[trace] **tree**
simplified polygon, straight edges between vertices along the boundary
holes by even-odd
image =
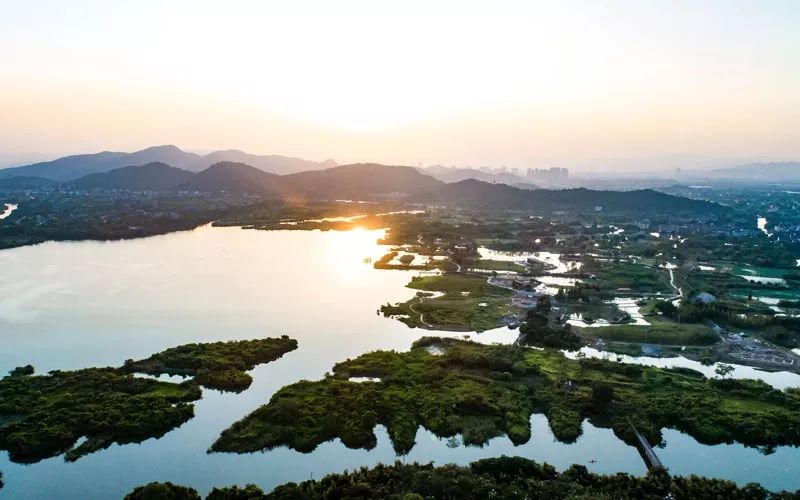
[[[14,376],[26,376],[33,375],[34,371],[34,367],[29,364],[24,366],[19,366],[9,371],[9,375]]]
[[[415,256],[411,254],[406,254],[401,256],[400,256],[398,260],[403,264],[407,266],[411,264],[414,260]]]
[[[550,312],[552,307],[550,297],[549,295],[542,295],[538,297],[536,311],[540,314],[546,316]]]
[[[613,399],[613,389],[610,385],[601,384],[593,387],[592,394],[592,399],[596,402],[605,404],[610,403]]]
[[[234,486],[223,488],[214,488],[205,499],[207,500],[257,500],[266,499],[267,497],[259,487],[253,484],[248,484],[243,488],[238,486]]]
[[[715,373],[724,379],[732,372],[734,371],[734,367],[730,365],[724,364],[719,364],[715,369]]]
[[[170,482],[161,483],[153,482],[146,485],[135,488],[132,492],[125,496],[125,500],[202,500],[197,491],[192,488],[176,485]]]

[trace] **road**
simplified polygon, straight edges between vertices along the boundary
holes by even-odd
[[[676,286],[674,276],[673,268],[667,268],[670,276],[670,285],[676,292],[676,296],[672,300],[673,305],[678,306],[678,304],[683,297],[682,288]]]

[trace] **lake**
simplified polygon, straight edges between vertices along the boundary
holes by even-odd
[[[204,495],[213,486],[254,483],[268,491],[279,484],[393,460],[465,464],[476,459],[504,454],[525,456],[563,469],[574,463],[586,464],[592,471],[645,473],[644,465],[635,448],[625,445],[608,430],[583,422],[584,433],[573,445],[556,442],[543,416],[532,415],[532,440],[516,447],[506,437],[496,438],[484,447],[463,447],[457,439],[439,439],[420,428],[416,445],[407,457],[396,457],[384,428],[377,427],[378,445],[374,450],[348,450],[337,440],[323,444],[308,455],[283,448],[256,454],[207,454],[207,449],[221,431],[262,404],[279,388],[302,379],[319,379],[337,362],[376,349],[407,350],[413,341],[429,332],[414,330],[377,312],[381,304],[409,300],[415,292],[405,287],[414,271],[375,271],[365,258],[379,259],[388,249],[375,243],[383,231],[259,231],[205,226],[194,230],[141,239],[115,242],[52,242],[0,252],[0,372],[31,362],[39,374],[50,370],[121,364],[127,358],[140,358],[182,343],[288,335],[298,340],[300,347],[279,360],[252,370],[254,384],[240,395],[204,390],[204,398],[196,403],[196,417],[164,437],[130,445],[116,445],[68,464],[59,456],[31,465],[11,464],[5,452],[0,453],[0,467],[7,485],[1,491],[7,498],[50,498],[71,499],[120,498],[135,486],[156,480],[194,486]],[[738,445],[705,446],[676,431],[666,430],[666,446],[656,451],[673,473],[695,473],[747,482],[756,481],[771,489],[800,489],[800,450],[783,446],[769,456]],[[482,342],[513,342],[517,332],[502,328],[471,337]],[[781,380],[800,380],[795,375],[773,374]]]

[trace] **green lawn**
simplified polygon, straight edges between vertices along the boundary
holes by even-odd
[[[594,274],[596,279],[586,282],[590,285],[599,286],[601,290],[613,292],[622,289],[628,289],[633,292],[644,293],[663,293],[668,294],[674,292],[669,283],[669,274],[667,270],[638,264],[619,262],[621,263],[602,263],[602,266],[594,266],[586,271]]]
[[[527,270],[526,266],[514,262],[488,259],[479,259],[474,266],[475,269],[495,271],[511,271],[519,273],[525,272]]]
[[[663,320],[654,321],[652,317],[647,319],[653,323],[649,326],[615,325],[593,328],[580,328],[581,334],[605,339],[606,340],[624,342],[639,342],[670,345],[710,345],[715,343],[720,339],[710,327],[700,324],[680,324]]]
[[[454,273],[435,276],[414,277],[407,287],[426,292],[442,292],[443,296],[432,298],[421,295],[409,301],[395,305],[387,304],[381,307],[381,311],[388,316],[399,316],[400,320],[412,327],[422,327],[466,331],[482,331],[501,326],[500,318],[511,313],[511,291],[490,285],[485,277]]]

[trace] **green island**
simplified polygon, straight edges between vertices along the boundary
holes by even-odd
[[[725,499],[736,500],[787,500],[798,497],[800,492],[771,492],[752,482],[739,488],[734,482],[691,475],[687,477],[669,475],[664,469],[652,470],[645,478],[623,473],[604,475],[589,472],[585,466],[574,465],[559,473],[553,466],[524,458],[503,456],[475,461],[468,466],[394,463],[328,475],[320,479],[282,485],[267,494],[253,484],[212,489],[206,500],[292,500],[300,498],[312,500],[335,499],[368,499],[377,498],[393,500],[452,499],[467,500],[537,498],[560,499],[636,499],[657,500],[668,498],[679,500]],[[200,500],[200,495],[194,489],[169,483],[152,483],[135,488],[124,500]]]
[[[75,460],[86,454],[109,446],[113,443],[125,444],[161,436],[194,416],[194,408],[190,403],[201,398],[201,390],[193,383],[176,384],[135,377],[114,368],[89,368],[75,371],[54,371],[42,376],[8,376],[0,380],[0,448],[8,451],[12,461],[30,463],[66,452],[66,460]],[[85,441],[76,446],[81,437],[86,437]]]
[[[166,374],[173,375],[192,376],[194,381],[203,387],[227,391],[240,392],[248,388],[252,382],[252,377],[245,371],[253,369],[256,365],[270,362],[279,359],[286,353],[297,349],[297,341],[284,335],[280,338],[271,338],[223,342],[187,344],[171,348],[139,361],[127,360],[124,365],[126,371],[157,375]]]
[[[397,453],[406,453],[413,447],[420,424],[441,438],[461,434],[465,444],[479,445],[504,433],[515,443],[524,443],[532,437],[529,422],[532,412],[545,414],[556,438],[567,443],[579,438],[583,419],[588,418],[593,425],[609,428],[627,444],[636,444],[634,425],[652,444],[662,443],[661,428],[670,427],[686,433],[705,444],[738,442],[750,446],[800,445],[800,389],[777,390],[758,380],[709,379],[690,369],[664,369],[593,359],[568,359],[562,352],[498,345],[483,345],[460,340],[428,337],[418,340],[409,352],[375,351],[335,365],[332,375],[318,381],[302,381],[282,388],[264,405],[223,432],[210,450],[221,452],[250,452],[282,446],[310,453],[319,444],[338,437],[348,447],[370,449],[376,445],[375,424],[385,425]],[[364,382],[350,381],[350,377],[371,377],[379,380]]]
[[[65,459],[71,461],[115,443],[122,444],[140,442],[150,438],[158,438],[192,418],[195,414],[192,402],[202,398],[201,386],[238,390],[249,385],[252,380],[244,371],[258,364],[272,361],[298,346],[295,340],[285,337],[206,344],[191,344],[175,347],[138,362],[127,361],[123,367],[88,368],[74,371],[53,370],[46,375],[35,375],[31,365],[16,368],[0,381],[0,449],[8,451],[12,462],[31,463],[65,453]],[[194,374],[195,378],[179,384],[134,376],[134,372],[155,374],[162,373]]]
[[[381,307],[381,312],[386,316],[395,316],[403,322],[412,327],[419,327],[431,329],[465,331],[481,331],[500,326],[503,318],[511,314],[511,291],[488,284],[486,277],[457,273],[448,273],[440,275],[413,277],[411,282],[406,286],[420,291],[414,299],[396,305],[386,304]]]

